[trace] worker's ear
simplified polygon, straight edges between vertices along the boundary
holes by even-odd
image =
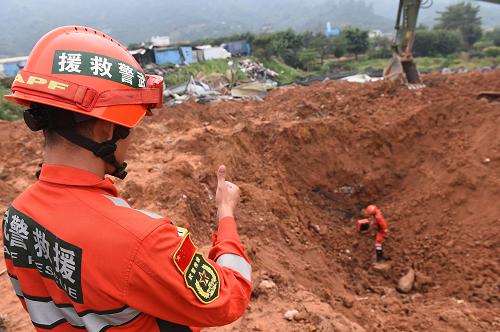
[[[92,132],[94,141],[99,142],[99,143],[110,140],[112,138],[114,129],[114,124],[110,122],[101,120],[97,120],[94,125]]]

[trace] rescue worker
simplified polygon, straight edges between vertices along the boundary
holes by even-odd
[[[377,230],[375,243],[376,255],[375,263],[380,263],[385,262],[386,258],[383,253],[382,243],[384,238],[388,231],[388,226],[386,221],[377,206],[373,205],[368,205],[364,210],[365,215],[369,216],[371,223]]]
[[[151,108],[162,107],[163,78],[145,74],[140,66],[121,44],[103,33],[87,27],[73,26],[58,28],[48,33],[35,45],[24,69],[19,72],[12,86],[12,94],[6,98],[27,107],[23,118],[32,131],[43,130],[45,140],[44,159],[38,181],[15,199],[3,217],[2,228],[6,265],[14,290],[38,331],[105,331],[193,331],[200,327],[226,325],[240,317],[248,305],[251,292],[251,267],[237,233],[234,212],[239,199],[239,187],[225,180],[225,166],[219,166],[216,199],[219,232],[213,235],[213,244],[207,256],[198,251],[188,230],[174,226],[168,219],[151,212],[134,209],[120,196],[112,181],[104,177],[108,174],[123,179],[126,175],[124,158],[132,138],[131,131]]]

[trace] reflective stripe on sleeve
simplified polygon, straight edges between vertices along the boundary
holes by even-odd
[[[155,219],[159,219],[164,218],[160,215],[150,211],[144,210],[135,209],[135,210],[144,214],[150,217]]]
[[[251,277],[252,269],[249,263],[245,259],[240,256],[233,254],[223,254],[217,258],[216,263],[220,266],[229,268],[235,271],[240,273],[244,278],[251,282]]]
[[[128,202],[121,198],[108,195],[104,194],[103,195],[103,196],[110,200],[115,205],[121,207],[126,207],[130,208],[130,206],[128,203]]]
[[[35,325],[39,327],[51,329],[60,324],[67,322],[73,326],[87,329],[89,331],[100,331],[109,326],[119,326],[128,323],[142,313],[130,307],[126,307],[119,309],[114,312],[107,311],[106,313],[91,312],[78,314],[72,306],[58,306],[52,301],[35,300],[34,297],[24,295],[17,279],[10,277],[14,289],[17,295],[24,298],[30,318]]]

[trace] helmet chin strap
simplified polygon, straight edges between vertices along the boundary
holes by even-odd
[[[130,129],[120,125],[115,124],[112,137],[110,140],[100,143],[96,142],[89,138],[81,135],[76,132],[75,127],[77,124],[91,119],[87,116],[48,106],[33,104],[30,109],[25,110],[23,115],[26,123],[32,131],[38,131],[44,129],[50,129],[74,144],[92,152],[98,157],[102,159],[108,164],[112,165],[116,169],[109,175],[122,179],[126,177],[127,173],[125,169],[127,165],[125,162],[119,163],[114,155],[117,148],[116,142],[121,139],[125,139],[130,134]]]
[[[122,179],[126,177],[127,173],[125,169],[127,165],[125,162],[121,163],[118,162],[114,154],[117,148],[116,142],[127,137],[130,131],[128,128],[117,125],[115,125],[112,138],[110,140],[100,143],[94,141],[77,133],[71,128],[63,128],[55,129],[55,132],[74,144],[79,146],[92,152],[98,157],[102,159],[107,163],[111,165],[115,168],[114,172],[109,175]]]

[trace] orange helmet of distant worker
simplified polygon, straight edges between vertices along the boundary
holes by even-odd
[[[365,213],[368,215],[375,215],[378,210],[378,208],[374,205],[370,205],[365,208]]]
[[[78,26],[67,26],[53,30],[40,39],[33,49],[23,70],[18,73],[12,85],[12,94],[4,98],[30,108],[24,112],[24,119],[30,129],[34,131],[48,128],[53,130],[71,142],[91,151],[96,155],[115,167],[116,171],[112,175],[122,178],[126,175],[124,171],[126,164],[118,163],[114,155],[117,140],[127,137],[130,128],[134,128],[151,108],[160,108],[162,103],[163,77],[146,74],[125,47],[102,32],[90,28]],[[102,143],[97,143],[70,130],[76,124],[91,118],[101,119],[116,124],[112,140]],[[60,112],[66,110],[71,112]]]

